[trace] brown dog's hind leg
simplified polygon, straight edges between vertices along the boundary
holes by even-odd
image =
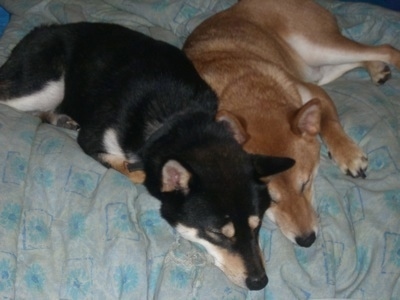
[[[381,84],[390,78],[390,69],[387,65],[392,65],[400,70],[400,51],[389,45],[371,46],[362,44],[347,38],[337,32],[330,34],[329,38],[321,39],[316,42],[314,36],[299,36],[288,40],[290,44],[302,58],[307,65],[318,71],[319,79],[317,81],[318,85],[322,85],[331,82],[346,72],[358,67],[362,67],[366,68],[375,84]],[[309,81],[313,81],[306,77],[302,80]]]

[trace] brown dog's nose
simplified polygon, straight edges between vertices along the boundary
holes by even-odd
[[[313,244],[316,239],[315,231],[314,233],[313,231],[310,235],[303,237],[298,237],[295,239],[297,244],[300,246],[305,247],[309,247]]]
[[[251,290],[259,290],[263,288],[267,285],[268,281],[266,274],[264,274],[260,276],[249,276],[246,280],[246,284],[250,291]]]

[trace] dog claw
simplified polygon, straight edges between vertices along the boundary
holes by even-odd
[[[355,175],[351,172],[349,171],[351,170],[347,170],[346,175],[351,176],[353,178],[360,178],[360,176],[363,180],[364,179],[366,178],[365,169],[361,169],[359,170],[358,170],[356,175]]]
[[[377,83],[378,85],[382,85],[383,84],[391,78],[391,74],[389,73],[390,74],[386,74],[383,78],[379,79]]]
[[[71,130],[78,131],[80,130],[80,125],[67,115],[60,114],[62,115],[57,115],[56,123],[55,125],[59,127]]]
[[[370,71],[372,72],[371,76],[376,85],[381,85],[391,78],[391,71],[389,66],[388,65],[384,65],[382,69],[382,62],[371,62],[370,65],[371,69]]]
[[[358,173],[360,178],[361,177],[363,179],[367,178],[366,177],[366,175],[364,170],[360,170]]]
[[[366,172],[368,165],[368,159],[366,155],[357,145],[350,141],[347,145],[339,148],[333,148],[328,152],[328,156],[338,165],[341,171],[345,174],[354,178],[366,178]]]

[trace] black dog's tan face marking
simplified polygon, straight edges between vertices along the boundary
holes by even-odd
[[[221,233],[228,238],[233,238],[235,234],[235,230],[234,226],[232,222],[229,222],[221,228]]]
[[[250,216],[248,219],[249,226],[254,230],[255,229],[259,226],[261,221],[259,217],[257,216]]]
[[[224,272],[232,282],[244,288],[248,288],[246,281],[249,275],[249,272],[245,262],[245,258],[240,254],[231,250],[235,248],[235,244],[242,241],[235,236],[235,230],[233,222],[229,222],[220,229],[209,229],[205,230],[205,235],[202,235],[198,229],[185,226],[185,225],[180,224],[176,226],[177,231],[186,239],[199,244],[203,246],[214,259],[214,264]],[[254,237],[255,239],[257,234],[254,230],[260,226],[260,220],[258,216],[249,216],[249,227],[245,229],[249,235]],[[252,246],[257,246],[254,254],[256,255],[255,259],[260,261],[262,268],[265,268],[263,255],[256,244]],[[230,247],[225,247],[228,243]]]
[[[235,248],[235,244],[242,242],[240,239],[244,237],[236,237],[234,222],[230,221],[220,229],[207,229],[205,237],[201,237],[201,235],[197,229],[184,226],[180,224],[176,228],[179,233],[187,239],[200,244],[206,248],[208,252],[214,259],[215,265],[219,268],[229,277],[231,281],[240,286],[247,287],[246,281],[249,275],[249,272],[246,266],[245,258],[241,255],[231,250]],[[241,229],[247,231],[248,235],[255,239],[258,232],[254,232],[260,225],[260,217],[252,215],[248,219],[248,228],[244,229],[242,225]],[[255,250],[255,256],[254,258],[259,259],[263,268],[265,268],[263,254],[258,250],[258,246]],[[229,244],[230,248],[222,246],[225,243]],[[216,244],[215,241],[219,241],[221,245]]]

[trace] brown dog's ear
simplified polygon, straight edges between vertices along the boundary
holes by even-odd
[[[293,120],[292,119],[291,127],[292,131],[296,134],[303,135],[308,135],[313,136],[317,135],[320,131],[321,115],[321,103],[319,99],[315,98],[309,101],[305,104],[297,111]]]
[[[252,162],[255,169],[258,177],[260,178],[276,174],[284,171],[290,168],[295,164],[295,160],[287,157],[277,157],[269,156],[254,154],[250,154],[251,156]]]
[[[168,160],[164,165],[162,169],[162,185],[161,192],[181,191],[186,194],[188,193],[189,189],[188,185],[191,175],[180,163],[174,160]]]
[[[229,129],[232,133],[234,137],[239,144],[243,144],[247,141],[248,137],[248,135],[239,119],[233,114],[231,112],[224,110],[219,110],[216,116],[216,120],[220,122],[225,122]]]

